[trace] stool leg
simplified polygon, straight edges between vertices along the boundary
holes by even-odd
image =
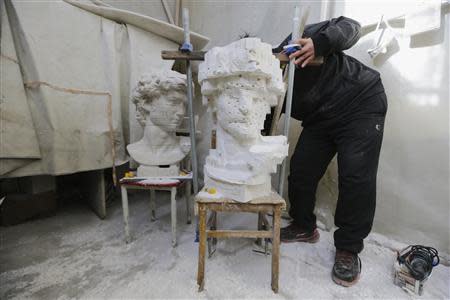
[[[150,190],[150,200],[151,216],[151,220],[153,223],[156,219],[156,194],[154,189]]]
[[[217,242],[217,238],[213,238],[209,237],[207,239],[208,254],[208,258],[211,258],[214,253],[215,253],[216,249]],[[216,211],[212,211],[210,216],[207,222],[207,228],[209,228],[211,230],[217,230],[217,213]]]
[[[197,283],[199,287],[199,292],[203,290],[204,286],[205,259],[206,245],[206,208],[203,204],[199,203],[199,245],[198,268],[197,279]]]
[[[190,181],[186,181],[185,190],[185,196],[187,215],[187,224],[191,224],[191,204],[190,206],[191,198],[191,183]]]
[[[262,231],[263,229],[263,213],[259,212],[258,215],[258,228],[257,226],[258,231]],[[261,246],[262,244],[262,238],[257,238],[255,242],[257,245]]]
[[[265,230],[269,231],[271,230],[271,226],[266,217],[266,215],[264,212],[262,215],[261,213],[262,221],[262,228]],[[266,255],[268,255],[270,251],[268,247],[271,242],[271,239],[269,238],[265,238],[264,241],[264,250]]]
[[[281,209],[279,206],[275,206],[273,214],[273,233],[272,256],[272,283],[271,281],[272,290],[276,293],[278,293],[279,267],[279,259],[280,237],[280,229],[281,213]]]
[[[171,190],[171,216],[172,236],[172,246],[175,247],[177,243],[176,238],[177,215],[176,198],[176,191],[177,193],[176,187],[172,187]]]
[[[125,237],[126,243],[129,243],[131,239],[130,240],[129,225],[129,221],[128,223],[129,215],[128,200],[127,193],[127,189],[123,186],[121,186],[122,203],[123,213],[125,228]]]

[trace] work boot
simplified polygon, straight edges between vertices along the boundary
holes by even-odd
[[[337,284],[345,287],[349,287],[353,285],[358,282],[360,276],[361,268],[361,261],[357,254],[344,250],[336,249],[335,262],[332,272],[332,277],[333,281]]]
[[[280,238],[281,242],[286,243],[299,242],[316,243],[319,239],[320,235],[317,229],[315,229],[311,231],[307,231],[301,228],[292,222],[291,224],[286,227],[280,229]]]

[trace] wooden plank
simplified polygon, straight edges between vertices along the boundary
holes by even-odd
[[[272,234],[273,235],[271,231],[267,231],[245,230],[207,230],[206,233],[208,237],[219,238],[272,238]]]
[[[274,53],[275,56],[279,59],[281,64],[287,64],[289,63],[289,59],[288,56],[283,53]],[[309,63],[308,66],[319,66],[323,64],[324,62],[324,58],[322,57],[317,57]]]
[[[161,51],[161,55],[162,59],[167,60],[185,60],[202,61],[204,60],[204,56],[206,52],[207,51],[194,51],[190,53],[186,53],[178,51],[174,51],[165,50]]]
[[[272,204],[245,204],[225,203],[221,204],[215,203],[201,203],[207,205],[208,209],[215,211],[222,212],[252,212],[256,213],[260,212],[264,213],[268,213],[273,211],[274,205]]]

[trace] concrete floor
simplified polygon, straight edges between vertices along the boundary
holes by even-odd
[[[179,246],[171,248],[170,217],[170,207],[167,195],[158,194],[157,222],[151,222],[146,192],[130,194],[130,223],[133,240],[129,245],[124,243],[122,214],[120,201],[116,201],[108,210],[108,219],[101,221],[85,206],[77,204],[65,207],[53,217],[32,221],[17,226],[1,228],[0,269],[0,299],[134,298],[260,298],[289,299],[312,298],[318,299],[351,298],[356,299],[367,298],[390,299],[394,298],[411,299],[408,294],[392,284],[392,265],[395,255],[393,251],[383,245],[392,242],[379,235],[371,235],[361,256],[363,267],[360,283],[351,288],[344,288],[336,285],[331,281],[330,272],[333,263],[334,251],[332,233],[321,231],[321,241],[315,245],[293,244],[283,244],[281,249],[280,276],[280,292],[276,295],[270,290],[270,258],[252,252],[252,240],[230,240],[220,241],[215,255],[207,260],[205,292],[198,293],[196,283],[197,245],[194,241],[194,225],[186,225],[186,219],[184,201],[178,201],[179,235]],[[449,299],[449,267],[437,266],[426,285],[423,299]],[[218,225],[231,224],[233,228],[255,227],[256,217],[246,214],[236,216],[228,215],[220,216]]]

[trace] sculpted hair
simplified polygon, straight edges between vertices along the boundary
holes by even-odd
[[[170,70],[163,71],[157,71],[150,73],[146,73],[141,76],[133,90],[131,99],[133,104],[136,106],[136,118],[142,126],[145,126],[145,119],[148,112],[144,107],[144,104],[149,103],[169,91],[176,91],[185,94],[187,89],[186,80],[186,75]]]
[[[204,104],[213,103],[211,101],[218,93],[234,86],[241,88],[247,88],[251,90],[260,90],[262,95],[268,95],[262,99],[266,101],[272,106],[277,105],[279,97],[284,95],[285,87],[282,78],[282,74],[279,61],[272,53],[272,49],[271,45],[262,42],[257,38],[244,38],[222,47],[214,47],[205,54],[205,59],[199,66],[198,80],[201,86],[201,90]]]

